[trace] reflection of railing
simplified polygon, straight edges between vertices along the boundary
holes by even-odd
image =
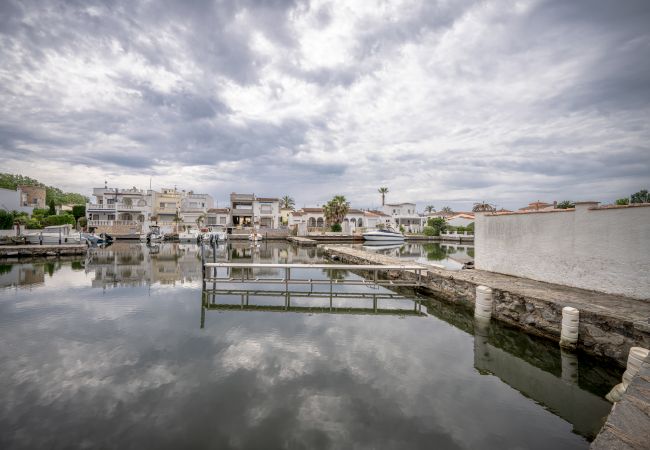
[[[202,291],[201,328],[205,327],[205,312],[210,310],[229,311],[253,311],[315,313],[336,314],[363,314],[413,316],[426,316],[427,314],[423,312],[420,300],[408,298],[392,293],[372,293],[295,291],[286,290],[282,291],[234,289],[210,289]],[[256,299],[262,297],[283,298],[283,304],[273,305],[252,303],[251,298]],[[308,305],[291,303],[302,300],[308,300],[329,299],[329,303],[325,305],[312,304]],[[402,302],[410,306],[406,308],[388,307],[381,307],[380,302],[392,301]],[[339,302],[344,300],[355,301],[368,301],[367,307],[342,304]],[[222,297],[232,297],[238,295],[239,301],[235,303],[222,303],[217,300]]]

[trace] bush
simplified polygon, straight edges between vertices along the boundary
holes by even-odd
[[[331,226],[331,231],[334,232],[340,232],[342,231],[342,227],[340,223],[336,223]]]
[[[439,234],[435,228],[434,227],[426,226],[423,229],[423,234],[426,236],[438,236]]]
[[[79,217],[78,223],[79,227],[84,228],[87,226],[87,219],[85,217],[81,217],[80,219]]]
[[[31,219],[30,218],[26,224],[26,228],[29,229],[41,229],[42,227],[41,223],[38,219],[34,218]]]
[[[13,221],[14,219],[13,214],[10,213],[4,210],[0,210],[0,229],[6,230],[8,229],[12,229],[13,225]]]
[[[36,216],[45,217],[49,215],[49,209],[43,208],[34,208],[32,214],[32,216]]]
[[[427,226],[430,227],[434,228],[434,236],[438,236],[439,235],[443,232],[447,230],[448,227],[446,222],[443,218],[437,217],[439,218],[429,218],[427,222]]]
[[[44,226],[51,226],[68,224],[75,225],[76,222],[73,216],[68,214],[64,214],[62,215],[51,215],[42,219],[40,223]]]
[[[615,205],[629,205],[629,198],[619,198],[621,199],[617,199],[615,203],[617,204]]]
[[[86,212],[85,205],[74,205],[72,208],[72,215],[73,215],[75,219],[78,219],[85,216]]]

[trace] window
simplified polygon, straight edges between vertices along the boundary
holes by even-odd
[[[226,223],[226,218],[227,217],[223,216],[221,217],[220,218],[220,224],[225,225]]]

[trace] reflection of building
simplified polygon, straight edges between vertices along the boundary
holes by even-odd
[[[51,262],[50,263],[40,264],[0,264],[0,287],[4,288],[4,287],[27,286],[37,284],[41,284],[44,282],[46,265],[48,266],[48,270],[52,272],[55,270],[55,263]]]

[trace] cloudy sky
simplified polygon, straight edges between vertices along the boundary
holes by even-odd
[[[356,207],[379,205],[378,186],[389,186],[389,200],[465,208],[482,199],[506,207],[519,207],[533,200],[592,199],[610,201],[650,186],[650,4],[647,0],[497,1],[444,0],[400,1],[345,0],[338,2],[286,0],[246,1],[55,1],[1,0],[0,5],[0,171],[25,174],[69,190],[85,193],[107,180],[110,186],[174,186],[211,193],[222,205],[231,191],[294,196],[298,206],[320,204],[335,194],[345,194]]]

